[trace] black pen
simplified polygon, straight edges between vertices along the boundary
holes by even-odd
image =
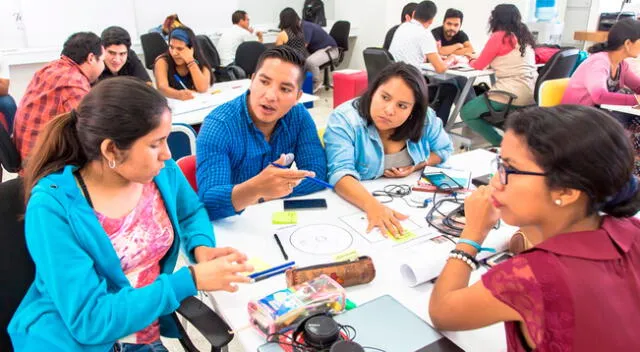
[[[285,260],[288,260],[288,256],[284,249],[280,240],[277,234],[274,234],[274,238]]]

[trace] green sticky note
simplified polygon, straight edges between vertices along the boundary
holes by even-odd
[[[354,249],[355,250],[351,250],[341,253],[338,254],[333,256],[334,261],[338,262],[355,260],[359,258],[359,256],[358,252]]]
[[[284,211],[280,212],[277,212],[273,213],[272,218],[272,223],[281,225],[282,224],[297,224],[298,219],[297,214],[296,212],[292,211]]]
[[[403,233],[396,237],[395,237],[390,233],[388,233],[388,238],[392,239],[394,242],[399,243],[403,243],[417,237],[414,233],[406,229]]]

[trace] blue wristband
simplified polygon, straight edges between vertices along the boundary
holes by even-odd
[[[481,245],[474,241],[468,239],[460,238],[457,243],[464,243],[470,245],[476,249],[479,252],[487,251],[488,252],[494,253],[497,251],[493,248],[487,247],[481,247]]]

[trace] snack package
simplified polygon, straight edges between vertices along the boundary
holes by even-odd
[[[261,299],[250,301],[247,306],[251,324],[260,332],[265,335],[282,332],[296,325],[308,316],[323,313],[335,314],[343,311],[345,307],[346,294],[344,288],[328,276],[323,274],[317,278],[289,288],[272,293]]]

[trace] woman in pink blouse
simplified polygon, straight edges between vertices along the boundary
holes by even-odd
[[[429,312],[436,327],[445,330],[462,330],[478,328],[505,321],[508,351],[640,351],[638,324],[640,313],[640,221],[633,217],[640,208],[640,194],[637,180],[632,174],[634,156],[631,146],[624,134],[622,126],[605,113],[593,108],[573,105],[563,105],[552,108],[531,108],[515,113],[508,119],[498,164],[498,171],[488,187],[482,187],[465,200],[466,225],[456,247],[436,283],[431,298]],[[499,218],[511,225],[535,228],[527,234],[533,247],[491,269],[477,282],[468,287],[471,268],[477,265],[475,257],[489,231]]]

